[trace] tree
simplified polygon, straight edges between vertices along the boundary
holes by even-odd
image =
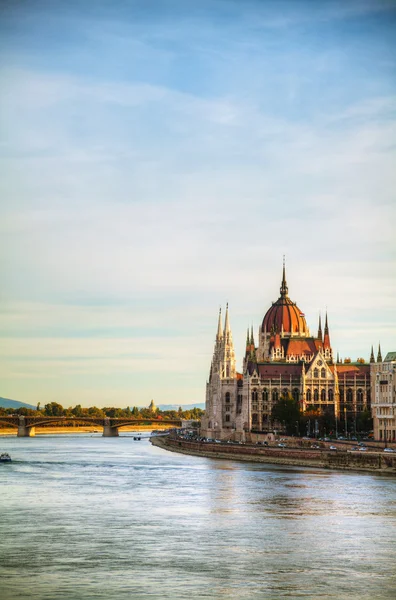
[[[358,432],[359,431],[370,432],[373,428],[373,421],[370,410],[365,409],[357,415],[356,424]]]
[[[296,433],[296,427],[300,420],[300,411],[299,404],[290,394],[286,396],[282,396],[277,403],[273,406],[271,414],[273,420],[277,421],[281,424],[284,424],[288,435],[292,435]]]
[[[44,410],[44,412],[46,416],[63,416],[65,411],[61,405],[55,402],[51,402],[51,403],[45,405]]]

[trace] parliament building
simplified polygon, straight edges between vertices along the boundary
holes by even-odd
[[[243,440],[251,432],[270,433],[275,425],[271,418],[272,407],[283,396],[291,396],[299,403],[301,411],[330,411],[338,419],[356,418],[359,413],[370,408],[370,364],[361,359],[356,362],[334,359],[327,314],[323,330],[320,316],[316,335],[311,335],[303,311],[289,298],[284,265],[279,298],[267,311],[260,326],[256,345],[252,328],[248,330],[242,372],[237,370],[228,306],[225,313],[224,326],[220,310],[214,350],[209,377],[206,387],[206,401],[205,414],[201,426],[202,435],[210,438]],[[370,362],[375,362],[372,350]]]

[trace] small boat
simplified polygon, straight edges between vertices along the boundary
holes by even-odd
[[[11,458],[9,454],[7,453],[2,453],[0,456],[0,462],[11,462]]]

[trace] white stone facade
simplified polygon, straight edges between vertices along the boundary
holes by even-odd
[[[381,441],[396,442],[396,351],[388,353],[383,362],[371,363],[371,384],[372,412],[374,427],[374,438]]]

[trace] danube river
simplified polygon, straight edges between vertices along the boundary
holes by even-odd
[[[115,438],[102,438],[98,433],[28,438],[0,437],[0,452],[8,451],[14,460],[11,464],[1,464],[0,570],[2,599],[70,600],[101,599],[260,599],[295,598],[316,599],[390,599],[395,597],[396,511],[396,479],[383,476],[261,465],[180,455],[152,447],[147,440],[135,441],[131,435]]]

